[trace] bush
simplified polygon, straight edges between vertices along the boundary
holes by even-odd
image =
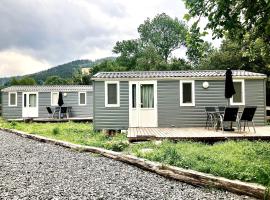
[[[119,141],[110,141],[105,143],[104,147],[107,149],[114,151],[120,152],[122,151],[129,146],[129,143],[126,141],[122,141],[123,140]]]
[[[52,133],[53,135],[57,135],[60,134],[60,129],[58,127],[54,127],[56,128],[53,128]]]
[[[11,122],[10,123],[11,128],[13,128],[13,129],[17,126],[17,122],[13,121]]]

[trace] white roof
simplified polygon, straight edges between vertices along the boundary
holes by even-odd
[[[12,86],[5,88],[0,91],[5,92],[43,92],[50,92],[54,91],[63,92],[69,92],[86,91],[93,91],[93,87],[90,85],[50,85],[42,86],[38,85],[30,86],[22,85],[18,85],[16,86]]]

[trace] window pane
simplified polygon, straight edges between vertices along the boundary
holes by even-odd
[[[233,102],[236,103],[241,103],[242,101],[242,82],[234,82],[234,84],[235,92],[236,92],[233,96]]]
[[[36,107],[36,94],[29,94],[29,107]]]
[[[16,105],[16,94],[12,93],[11,95],[10,93],[10,105]]]
[[[28,95],[24,94],[24,107],[26,107],[27,103],[27,96]]]
[[[86,94],[84,93],[80,93],[80,104],[86,104]]]
[[[132,84],[132,108],[136,108],[136,84]]]
[[[58,99],[59,93],[52,93],[52,105],[57,105],[58,103]]]
[[[145,84],[141,85],[141,108],[154,108],[154,85],[152,84]]]
[[[183,83],[182,86],[183,92],[182,90],[183,99],[183,103],[192,103],[192,83]]]
[[[107,90],[108,98],[108,104],[117,104],[117,84],[108,84],[107,86],[108,92]]]

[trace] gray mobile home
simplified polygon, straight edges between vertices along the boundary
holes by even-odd
[[[201,127],[205,125],[205,106],[226,106],[228,101],[224,96],[224,92],[225,70],[202,70],[200,71],[142,71],[120,72],[100,72],[93,76],[93,80],[94,94],[93,98],[94,120],[94,129],[99,130],[105,129],[112,130],[125,130],[131,127]],[[265,84],[266,76],[263,74],[250,72],[242,70],[233,70],[233,78],[236,94],[229,100],[231,105],[237,105],[241,106],[250,105],[258,106],[254,119],[256,125],[265,125],[265,115],[266,93]]]
[[[59,85],[57,86],[13,86],[2,89],[2,116],[9,120],[15,119],[32,118],[48,118],[48,112],[46,107],[57,107],[59,92],[62,92],[63,96],[64,104],[63,106],[67,106],[71,108],[70,118],[78,118],[91,119],[93,116],[93,90],[92,86],[86,85]]]

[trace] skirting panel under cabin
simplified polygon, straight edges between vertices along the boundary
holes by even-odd
[[[219,80],[195,80],[195,106],[190,106],[180,107],[180,85],[179,80],[171,80],[163,81],[158,81],[157,85],[158,111],[158,127],[200,127],[205,125],[205,106],[214,106],[227,105],[227,101],[224,97],[224,81]],[[265,125],[265,101],[264,80],[245,80],[245,105],[253,105],[258,106],[254,119],[256,125]],[[209,88],[205,89],[202,86],[204,81],[209,81]]]
[[[118,107],[105,107],[105,82],[103,81],[95,81],[94,84],[94,93],[95,91],[94,98],[94,128],[97,130],[107,129],[108,130],[127,130],[129,125],[129,86],[128,81],[120,81],[120,106]]]

